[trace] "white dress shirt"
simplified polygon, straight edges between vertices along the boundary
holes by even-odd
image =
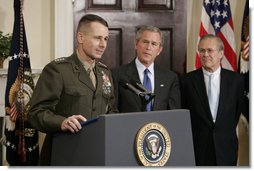
[[[203,68],[202,68],[204,76],[204,77],[207,93],[208,96],[208,92],[209,76],[212,75],[213,75],[212,83],[213,89],[213,95],[214,95],[216,100],[215,107],[215,111],[211,111],[213,117],[213,121],[215,122],[217,115],[219,101],[220,89],[220,79],[221,67],[219,67],[216,71],[212,73],[207,71]]]
[[[135,61],[137,68],[140,80],[143,85],[144,74],[144,70],[147,68],[138,60],[140,59],[136,58]],[[154,92],[155,83],[154,82],[154,63],[152,63],[148,68],[150,72],[149,71],[148,75],[151,81],[152,88],[152,92]]]

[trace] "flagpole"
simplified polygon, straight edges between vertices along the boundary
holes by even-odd
[[[22,162],[26,162],[26,158],[25,141],[25,136],[24,123],[25,119],[24,112],[24,87],[23,83],[24,83],[23,79],[24,69],[24,63],[23,59],[24,53],[24,44],[23,46],[24,37],[23,32],[24,34],[23,11],[23,4],[24,0],[20,0],[20,52],[19,57],[20,61],[18,72],[19,85],[20,91],[18,92],[18,96],[20,100],[21,113],[20,114],[20,129],[19,138],[18,153]]]

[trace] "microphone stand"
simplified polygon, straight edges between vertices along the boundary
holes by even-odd
[[[135,82],[137,83],[133,83],[134,85],[134,86],[126,81],[121,79],[120,84],[126,88],[127,88],[133,92],[138,96],[141,98],[142,107],[142,111],[146,111],[146,106],[155,96],[155,94],[150,91],[148,91],[142,84]],[[149,96],[149,97],[147,100],[146,97]]]
[[[152,99],[155,97],[154,93],[150,92],[142,92],[142,96],[140,96],[142,105],[142,111],[146,111],[146,107],[149,102],[153,100]],[[147,98],[146,100],[146,96],[149,96],[148,100]]]

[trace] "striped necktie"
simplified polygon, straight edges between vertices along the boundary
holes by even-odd
[[[149,79],[148,73],[150,72],[149,69],[146,68],[144,71],[144,77],[143,84],[146,88],[148,91],[152,91],[152,87],[150,77]],[[152,109],[152,101],[150,101],[146,106],[146,111],[151,111]],[[145,95],[146,100],[150,99],[149,98],[148,94],[146,97]]]

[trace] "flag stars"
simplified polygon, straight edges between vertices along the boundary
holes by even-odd
[[[215,4],[215,0],[212,0],[211,2],[214,7]]]
[[[206,7],[208,4],[210,4],[210,0],[205,0]]]
[[[35,144],[34,145],[27,148],[26,149],[27,152],[32,152],[38,148],[39,146],[39,144],[37,143]],[[16,145],[11,143],[10,141],[7,141],[6,145],[7,147],[11,147],[13,151],[14,150],[15,152],[16,148]]]
[[[9,147],[10,147],[14,150],[16,150],[16,148],[15,144],[13,144],[9,141],[7,141],[6,146]]]
[[[18,55],[16,54],[15,53],[13,57],[14,59],[18,58]]]
[[[24,51],[23,56],[23,57],[27,57],[27,55]]]
[[[38,148],[38,143],[33,146],[33,150],[36,150],[37,146]]]
[[[221,14],[223,18],[227,17],[227,11],[223,11],[223,13]]]
[[[15,149],[15,145],[13,143],[11,146],[12,149]]]
[[[218,19],[221,15],[219,10],[216,10],[215,14]]]
[[[10,60],[14,60],[21,57],[28,58],[29,58],[29,54],[25,52],[22,54],[23,53],[15,54],[15,52],[13,56],[9,56],[9,60],[12,61]]]
[[[212,10],[211,9],[210,15],[212,18],[215,14],[216,13]]]
[[[216,0],[216,2],[219,6],[220,4],[220,0]]]
[[[32,147],[29,147],[28,150],[29,152],[33,151]]]
[[[214,25],[216,29],[219,28],[220,28],[220,22],[215,21],[215,24]]]
[[[10,146],[12,144],[8,141],[7,140],[6,146]]]
[[[224,0],[223,5],[224,3],[224,7],[228,6],[228,0]]]
[[[24,71],[24,75],[31,76],[32,76],[31,72],[29,71]]]

